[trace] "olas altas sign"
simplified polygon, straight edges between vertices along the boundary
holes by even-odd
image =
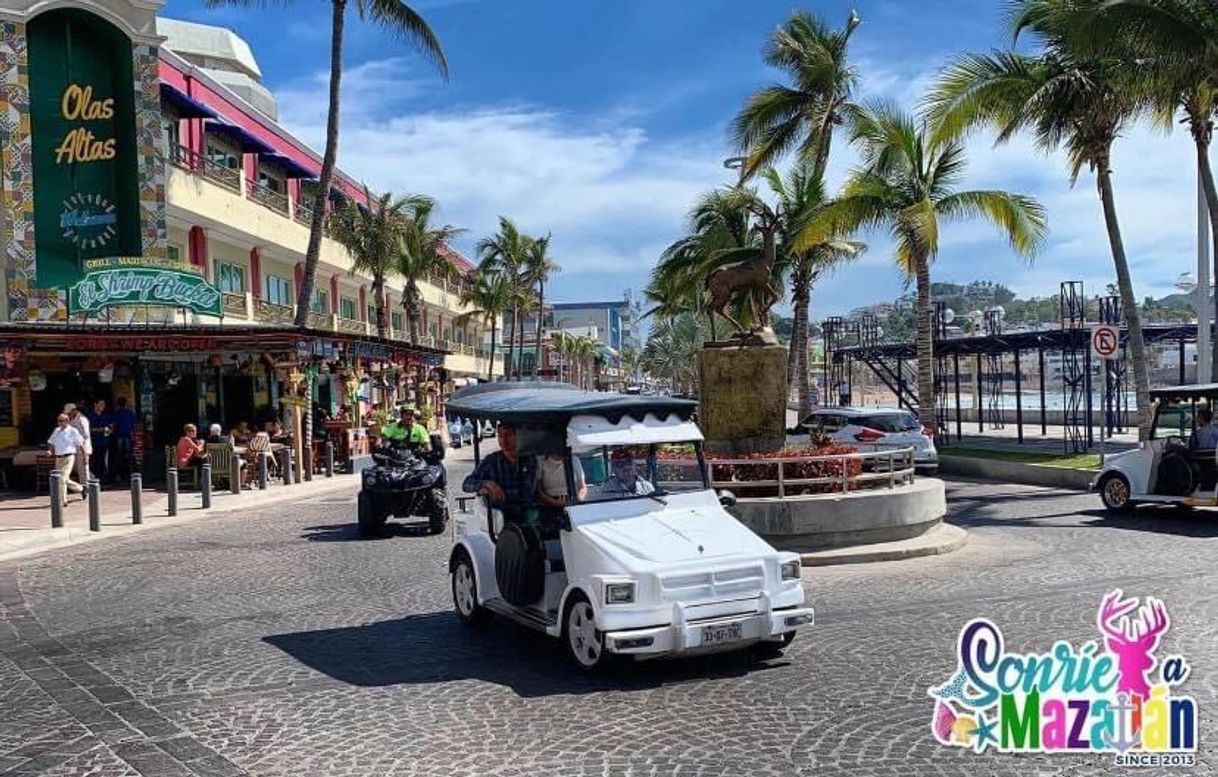
[[[58,9],[37,15],[27,26],[30,62],[30,99],[33,160],[36,284],[40,288],[65,288],[80,280],[86,261],[100,257],[131,256],[142,253],[132,44],[129,38],[104,19],[81,9]]]
[[[69,312],[74,313],[92,313],[118,306],[147,305],[187,308],[199,314],[219,315],[221,311],[221,293],[205,280],[196,267],[166,262],[160,263],[138,258],[120,258],[108,260],[95,260],[86,263],[86,272],[82,279],[69,288]]]

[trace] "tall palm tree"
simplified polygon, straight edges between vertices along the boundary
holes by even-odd
[[[767,168],[762,174],[778,202],[778,211],[781,215],[778,266],[783,273],[789,275],[794,319],[788,359],[788,386],[795,389],[801,419],[811,411],[811,390],[808,366],[809,329],[808,316],[812,286],[819,277],[841,263],[861,256],[866,249],[864,243],[845,239],[836,233],[827,218],[823,176],[818,173],[814,163],[801,159],[789,170],[785,180],[774,168]],[[808,236],[803,241],[796,240],[801,235]]]
[[[537,379],[541,361],[543,320],[544,314],[545,284],[550,277],[561,270],[561,266],[548,254],[552,235],[548,234],[544,237],[531,239],[527,244],[523,270],[528,286],[536,285],[536,307],[537,313],[535,333],[536,355],[534,360],[533,379]]]
[[[937,139],[958,138],[977,126],[993,126],[1000,144],[1021,131],[1029,131],[1042,151],[1065,150],[1073,183],[1084,167],[1094,172],[1127,325],[1141,440],[1150,436],[1149,380],[1141,317],[1134,291],[1116,209],[1112,179],[1111,152],[1114,141],[1145,106],[1139,80],[1128,63],[1094,47],[1090,32],[1080,31],[1072,3],[1095,3],[1101,0],[1019,0],[1012,22],[1017,35],[1028,30],[1039,44],[1039,51],[1031,55],[1009,52],[964,55],[947,68],[927,99]]]
[[[423,312],[422,295],[418,285],[420,279],[431,276],[457,280],[459,273],[447,257],[446,246],[454,237],[464,231],[451,225],[433,226],[431,222],[436,206],[435,200],[425,196],[416,196],[410,208],[405,214],[405,226],[397,255],[396,272],[404,278],[402,305],[408,322],[408,335],[412,344],[418,344],[420,337],[419,329]]]
[[[860,149],[863,166],[851,174],[842,197],[826,208],[836,229],[849,232],[866,227],[886,229],[895,241],[897,265],[916,282],[916,330],[919,416],[929,429],[938,429],[932,376],[934,362],[930,265],[939,251],[940,222],[980,217],[991,221],[1005,236],[1015,251],[1030,258],[1042,243],[1046,229],[1045,211],[1033,198],[997,190],[957,190],[965,168],[964,144],[957,139],[933,143],[923,125],[893,105],[880,104],[858,111],[851,124],[851,139]],[[804,249],[824,237],[814,225],[796,239],[795,250]]]
[[[325,210],[335,171],[338,147],[344,29],[347,6],[354,6],[360,18],[411,42],[416,50],[434,65],[444,79],[448,78],[448,67],[440,42],[422,16],[401,0],[331,0],[331,35],[330,72],[326,140],[318,186],[312,209],[309,240],[307,245],[303,280],[298,291],[295,326],[305,326],[307,320],[319,258]],[[239,6],[243,7],[280,5],[288,0],[205,0],[205,7]]]
[[[625,346],[619,350],[618,358],[619,364],[621,369],[626,375],[631,382],[637,380],[642,362],[642,356],[640,352],[632,346]]]
[[[1078,25],[1091,30],[1091,40],[1101,48],[1121,47],[1111,53],[1134,68],[1133,76],[1147,89],[1153,117],[1160,128],[1169,129],[1176,123],[1177,112],[1182,113],[1195,147],[1199,181],[1205,193],[1213,243],[1214,277],[1218,277],[1218,194],[1209,155],[1218,103],[1218,5],[1204,0],[1106,0],[1093,7],[1089,3]],[[1218,363],[1218,341],[1213,342],[1215,363]]]
[[[787,73],[791,81],[791,86],[777,84],[763,88],[751,96],[732,123],[731,133],[738,148],[747,155],[741,171],[742,180],[776,162],[789,151],[797,148],[801,156],[814,161],[816,170],[823,175],[827,163],[833,131],[853,109],[851,98],[858,79],[848,60],[848,41],[860,22],[858,14],[852,10],[842,31],[830,29],[819,17],[798,9],[771,36],[763,53],[766,63]]]
[[[507,341],[506,375],[510,380],[514,367],[515,334],[519,323],[521,307],[525,296],[522,292],[520,282],[529,241],[528,236],[521,232],[510,218],[499,216],[499,232],[477,242],[475,249],[480,261],[480,269],[502,273],[508,281],[512,297],[509,307],[511,318]]]
[[[490,326],[491,332],[491,340],[487,380],[493,380],[498,329],[498,325],[504,312],[510,308],[512,298],[511,285],[503,273],[479,270],[475,273],[471,283],[460,295],[460,304],[471,309],[457,317],[458,323],[474,318],[480,319],[483,327]]]
[[[332,237],[347,250],[352,262],[350,273],[371,276],[377,336],[386,337],[388,333],[388,315],[385,294],[386,277],[397,270],[399,248],[407,223],[407,215],[415,206],[419,196],[411,195],[395,199],[389,192],[375,199],[365,186],[365,199],[370,205],[366,208],[358,206],[353,200],[344,199],[329,216],[329,228]]]
[[[585,389],[590,390],[595,388],[595,362],[601,351],[600,341],[590,336],[581,335],[575,337],[571,346],[573,358],[579,364],[580,380],[580,386]]]
[[[642,366],[650,375],[667,383],[673,390],[687,394],[696,392],[698,379],[697,368],[697,355],[709,333],[709,327],[704,317],[691,313],[686,313],[658,319],[642,353]]]

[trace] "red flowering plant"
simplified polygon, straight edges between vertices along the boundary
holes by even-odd
[[[798,459],[783,464],[784,496],[840,492],[844,460],[847,478],[852,479],[863,471],[863,460],[856,458],[839,458],[858,451],[853,447],[833,442],[816,446],[792,445],[777,451],[733,454],[710,451],[705,452],[712,481],[719,484],[730,482],[738,496],[761,497],[778,495],[779,459]],[[692,446],[663,446],[656,452],[660,480],[684,479],[690,467],[696,466]],[[789,482],[832,477],[833,482],[798,485]],[[757,481],[770,483],[765,485],[749,485]],[[850,482],[849,489],[858,488],[857,484]]]

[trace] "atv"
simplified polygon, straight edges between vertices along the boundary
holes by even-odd
[[[382,536],[389,516],[400,518],[426,518],[430,534],[442,533],[450,517],[446,489],[446,470],[441,462],[444,457],[444,444],[440,435],[432,434],[429,450],[415,449],[405,443],[395,442],[378,448],[371,453],[375,464],[362,470],[361,478],[362,486],[357,499],[359,533],[365,537]]]

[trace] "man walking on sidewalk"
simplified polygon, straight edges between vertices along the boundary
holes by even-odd
[[[74,403],[69,403],[64,406],[64,413],[68,415],[70,424],[80,435],[82,442],[75,455],[75,467],[79,483],[82,488],[82,496],[87,497],[87,487],[91,476],[89,465],[89,461],[92,451],[90,422]]]
[[[85,441],[75,427],[70,426],[68,414],[60,414],[57,418],[57,427],[47,441],[48,448],[55,457],[55,470],[60,473],[58,492],[51,494],[51,499],[58,499],[62,505],[67,506],[66,489],[79,493],[83,492],[82,486],[70,480],[70,474],[73,468],[77,452],[83,448]]]

